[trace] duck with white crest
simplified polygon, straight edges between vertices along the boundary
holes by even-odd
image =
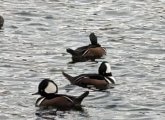
[[[89,93],[89,91],[84,92],[84,93],[79,96],[74,96],[62,94],[58,94],[58,89],[57,84],[53,81],[49,79],[45,79],[41,81],[38,87],[38,92],[33,94],[34,95],[40,95],[42,96],[38,98],[35,105],[38,107],[47,107],[52,106],[57,108],[58,109],[62,110],[66,110],[74,108],[79,108],[81,107],[81,103],[85,97],[87,97]]]
[[[115,78],[112,76],[111,67],[110,65],[107,61],[103,61],[100,65],[98,71],[98,73],[91,74],[93,73],[85,74],[81,74],[77,76],[74,77],[64,72],[61,73],[69,80],[71,84],[86,88],[93,89],[104,90],[112,87],[116,82]]]

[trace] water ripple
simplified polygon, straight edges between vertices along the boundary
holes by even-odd
[[[164,38],[165,30],[164,0],[157,1],[153,0],[149,1],[135,0],[126,1],[122,0],[113,1],[101,0],[38,0],[26,0],[22,1],[18,0],[1,0],[0,7],[1,15],[5,18],[5,23],[3,27],[0,31],[0,54],[1,52],[0,61],[0,88],[1,86],[0,95],[0,115],[1,119],[34,119],[38,120],[43,119],[63,119],[82,120],[86,119],[95,120],[114,120],[121,119],[152,120],[158,119],[165,120],[164,110],[165,108],[164,101],[165,89],[164,91],[165,65],[165,42]],[[59,111],[55,112],[55,109],[41,110],[35,107],[35,100],[39,97],[30,95],[37,91],[37,86],[42,78],[51,78],[58,84],[60,93],[64,93],[72,95],[79,95],[84,91],[89,90],[72,85],[62,76],[61,71],[63,70],[72,75],[78,75],[84,73],[97,73],[100,61],[110,61],[112,68],[112,72],[117,81],[117,85],[112,89],[103,92],[90,90],[90,94],[82,103],[84,111]],[[66,52],[66,48],[74,48],[91,43],[88,37],[91,32],[95,32],[98,37],[98,42],[107,49],[107,55],[102,59],[98,59],[96,62],[70,63],[72,57]]]

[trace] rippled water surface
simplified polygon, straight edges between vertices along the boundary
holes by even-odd
[[[0,0],[0,15],[4,15],[5,23],[3,28],[0,32],[0,120],[35,120],[47,119],[70,120],[131,120],[165,120],[165,0],[75,0]],[[42,110],[34,106],[35,102],[38,96],[32,96],[31,94],[37,91],[37,87],[42,78],[50,78],[58,84],[60,93],[79,95],[83,92],[87,90],[82,88],[70,85],[68,81],[62,76],[61,71],[63,70],[73,75],[77,75],[83,73],[92,73],[97,72],[99,62],[104,60],[111,62],[113,74],[117,81],[117,85],[112,89],[110,89],[105,92],[99,92],[90,90],[90,95],[82,102],[84,111],[58,111],[56,114],[54,109],[46,110]],[[66,48],[75,48],[84,45],[89,44],[89,40],[88,35],[93,31],[98,37],[99,43],[107,49],[107,55],[102,59],[97,60],[98,62],[87,62],[70,64],[71,56],[66,52]]]

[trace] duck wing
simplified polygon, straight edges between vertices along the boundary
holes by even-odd
[[[82,55],[84,57],[90,57],[99,58],[103,56],[104,55],[106,55],[106,50],[104,48],[100,47],[91,47],[89,48],[85,51],[84,52]]]
[[[83,74],[79,76],[89,77],[87,78],[93,79],[104,80],[105,79],[104,76],[103,76],[99,74]]]
[[[69,48],[67,49],[65,50],[73,56],[80,56],[88,49],[89,45],[87,46],[83,46],[78,48],[74,50]]]

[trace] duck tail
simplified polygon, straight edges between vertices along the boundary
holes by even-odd
[[[76,55],[75,51],[69,48],[65,50],[72,55]]]
[[[85,91],[84,93],[80,95],[77,99],[77,100],[80,104],[84,98],[88,96],[89,92],[90,91]]]
[[[67,78],[69,80],[71,84],[74,84],[74,77],[72,77],[72,76],[68,74],[63,71],[62,72],[63,76]]]

